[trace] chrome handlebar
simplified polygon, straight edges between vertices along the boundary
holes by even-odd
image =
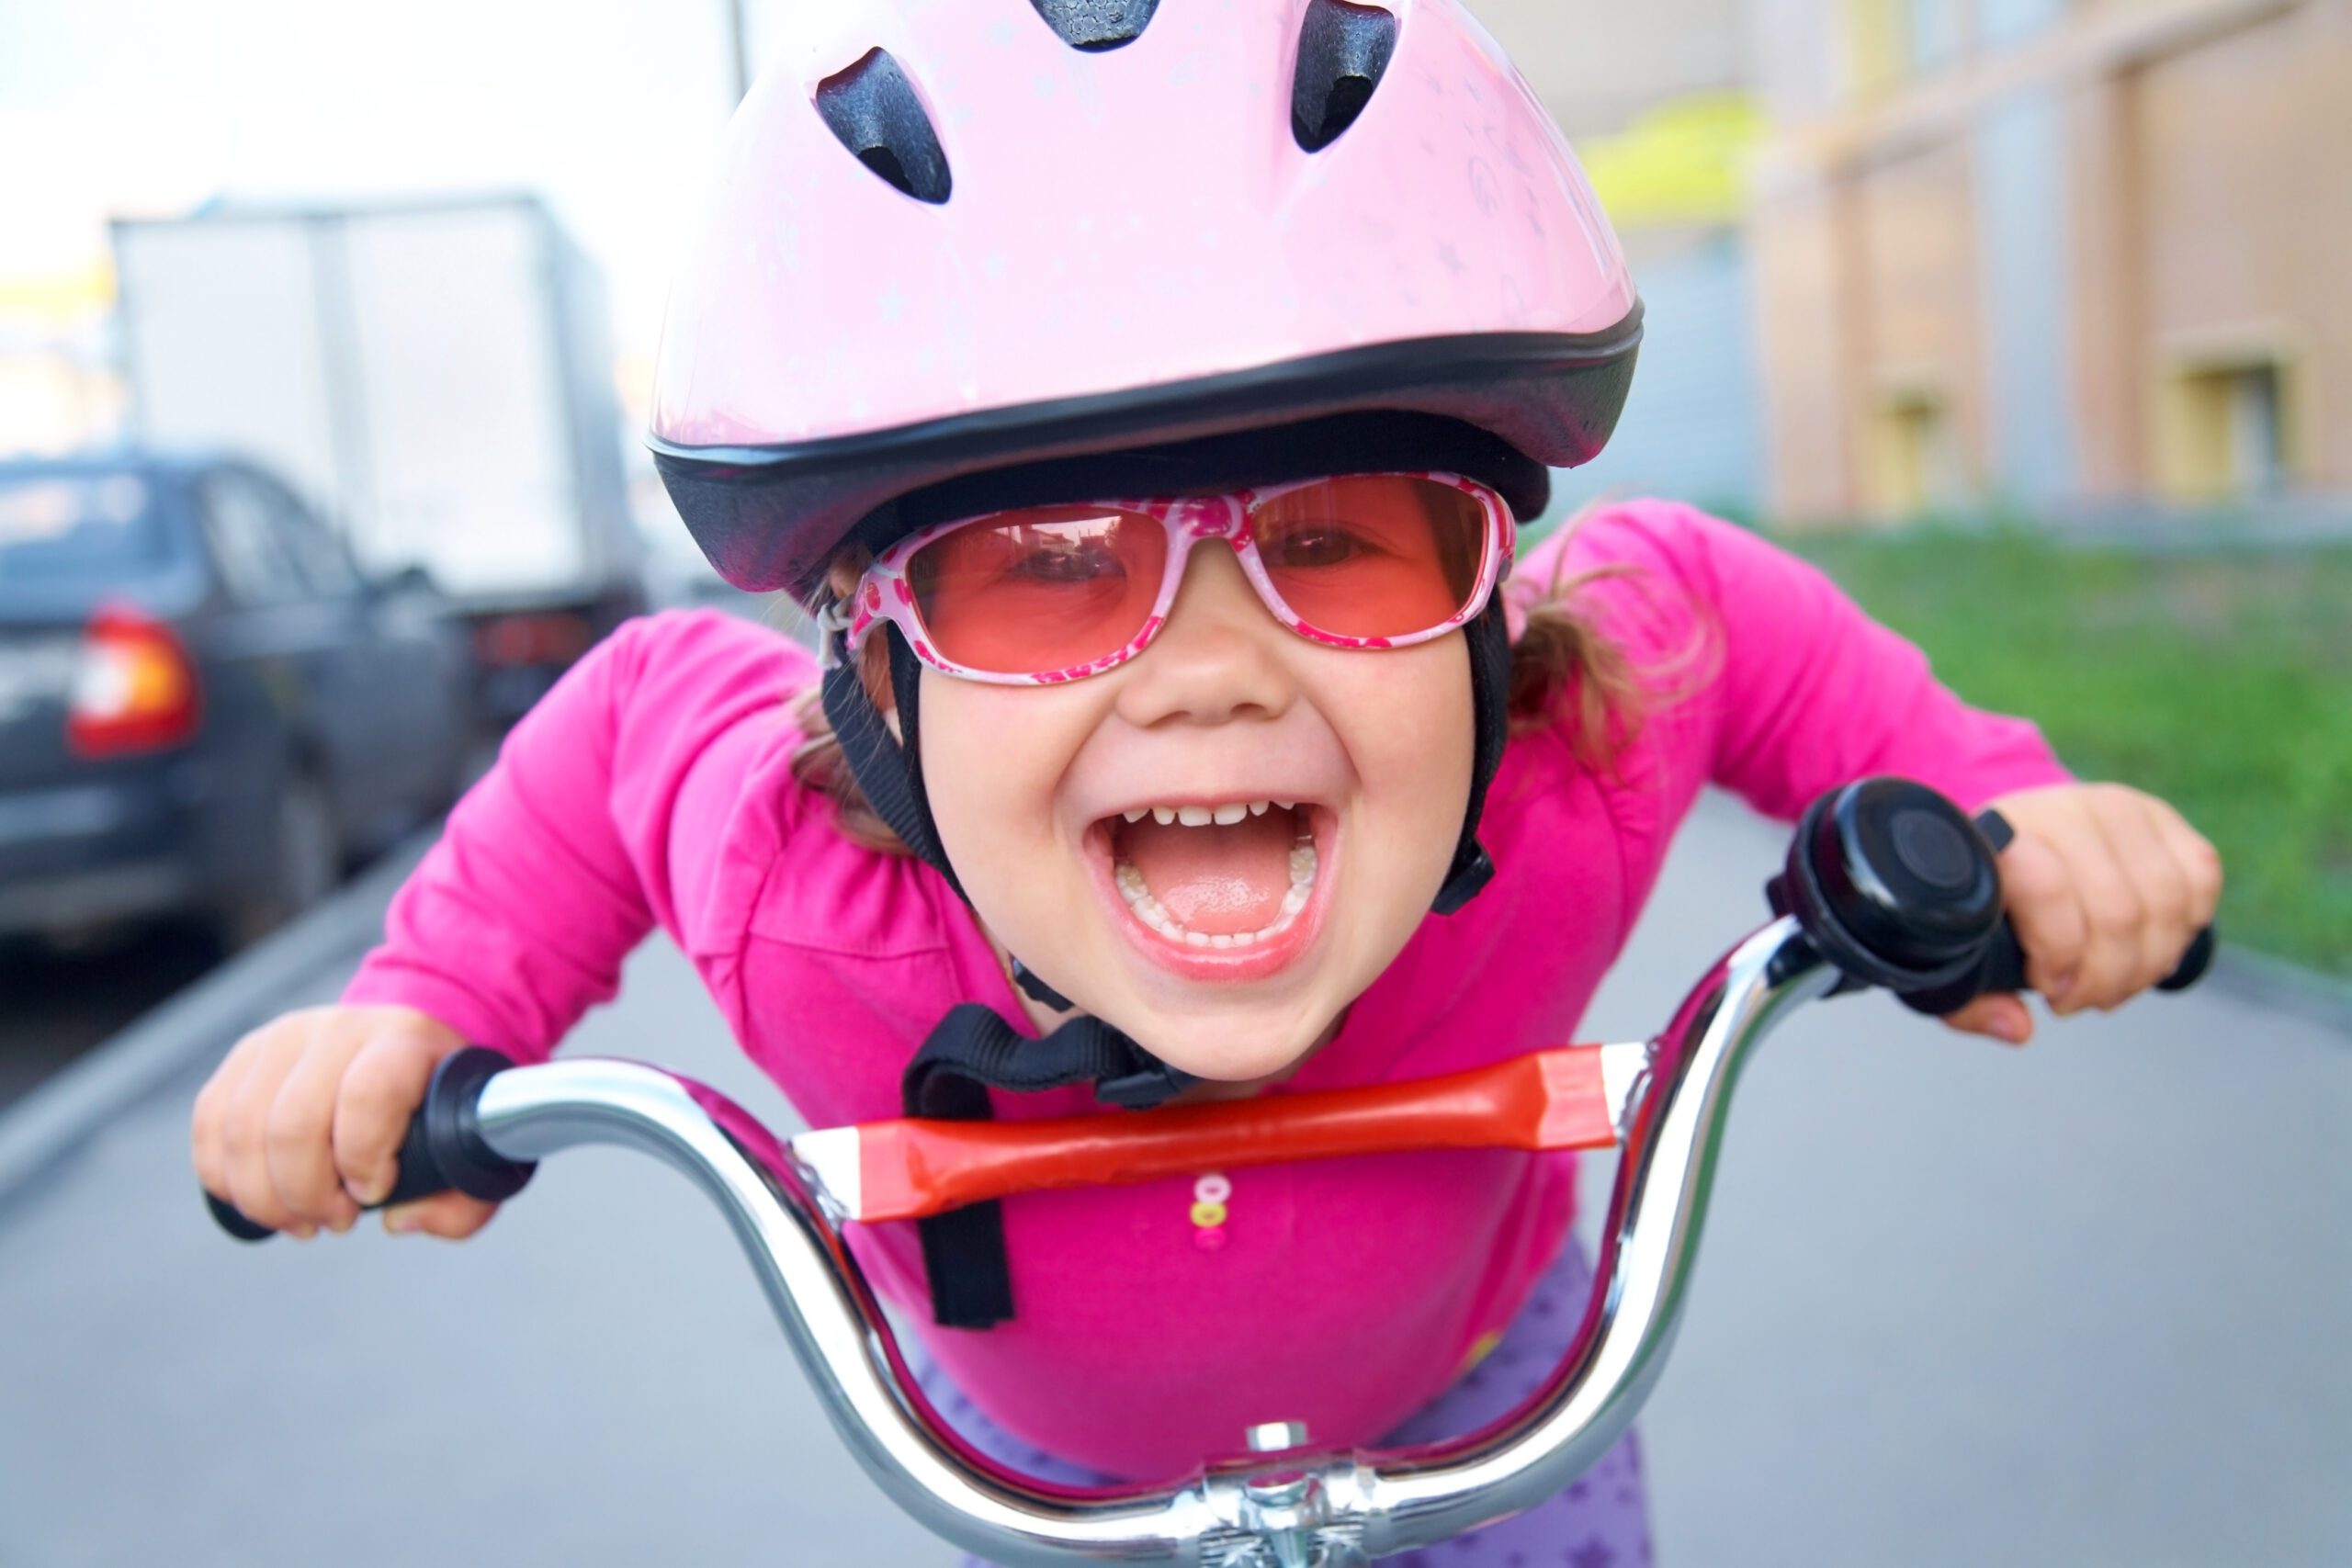
[[[607,1059],[557,1062],[499,1072],[481,1089],[477,1126],[490,1147],[507,1159],[531,1162],[580,1144],[621,1144],[660,1157],[690,1177],[724,1212],[837,1432],[892,1500],[940,1537],[1006,1568],[1061,1568],[1075,1562],[1184,1565],[1188,1568],[1339,1568],[1433,1544],[1533,1506],[1563,1489],[1622,1436],[1660,1371],[1684,1302],[1732,1088],[1748,1051],[1793,1005],[1828,992],[1839,978],[1787,917],[1735,947],[1692,991],[1628,1085],[1620,1124],[1623,1154],[1596,1269],[1593,1307],[1549,1383],[1506,1421],[1465,1440],[1418,1450],[1317,1455],[1309,1448],[1216,1462],[1186,1485],[1114,1492],[1071,1490],[1010,1471],[963,1443],[919,1391],[815,1174],[751,1115],[705,1087],[650,1066]]]

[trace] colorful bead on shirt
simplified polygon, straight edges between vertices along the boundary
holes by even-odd
[[[1220,1249],[1227,1240],[1225,1228],[1232,1190],[1230,1180],[1221,1173],[1204,1173],[1195,1183],[1190,1218],[1195,1228],[1193,1239],[1196,1247],[1204,1251]]]

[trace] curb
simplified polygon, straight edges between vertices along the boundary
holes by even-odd
[[[2352,982],[2312,971],[2289,962],[2223,942],[2212,970],[2210,983],[2232,995],[2252,1000],[2352,1037]]]
[[[438,822],[411,836],[301,918],[222,964],[76,1059],[0,1113],[0,1206],[5,1206],[116,1119],[209,1054],[217,1054],[269,1012],[277,998],[334,962],[349,960],[379,939],[385,904],[441,831]]]

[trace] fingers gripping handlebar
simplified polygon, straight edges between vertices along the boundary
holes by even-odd
[[[502,1201],[519,1191],[536,1169],[536,1165],[506,1159],[489,1146],[481,1131],[479,1111],[481,1089],[492,1076],[514,1065],[505,1055],[484,1047],[469,1045],[445,1057],[435,1068],[424,1100],[412,1121],[397,1156],[397,1177],[392,1190],[368,1209],[385,1208],[453,1190],[487,1201]],[[208,1191],[205,1199],[217,1224],[231,1235],[244,1241],[263,1241],[277,1233]]]

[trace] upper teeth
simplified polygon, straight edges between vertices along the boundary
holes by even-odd
[[[1188,826],[1229,825],[1242,821],[1246,817],[1262,815],[1276,805],[1286,810],[1294,808],[1294,802],[1260,799],[1213,806],[1188,805],[1180,807],[1156,806],[1133,808],[1122,814],[1128,824],[1138,822],[1148,816],[1161,825],[1178,824]]]

